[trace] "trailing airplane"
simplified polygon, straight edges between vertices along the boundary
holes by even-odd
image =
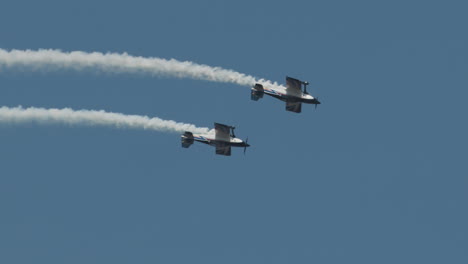
[[[244,141],[240,139],[235,137],[234,131],[235,127],[225,125],[217,123],[214,123],[215,129],[215,134],[204,134],[196,135],[191,132],[186,131],[181,137],[182,147],[187,148],[191,145],[196,141],[206,144],[211,145],[216,147],[216,154],[228,156],[232,155],[231,154],[231,147],[244,147],[244,155],[247,147],[251,145],[247,144],[248,138]]]
[[[263,93],[279,99],[286,102],[286,110],[291,112],[300,113],[301,109],[302,103],[315,104],[315,108],[319,104],[321,104],[318,98],[313,97],[307,92],[306,88],[309,83],[298,80],[290,77],[286,77],[286,88],[282,87],[274,87],[268,88],[258,83],[251,89],[251,100],[257,101],[261,98],[263,98]],[[304,85],[304,90],[302,90],[302,85]]]

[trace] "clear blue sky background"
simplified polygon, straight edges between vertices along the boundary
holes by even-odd
[[[304,105],[302,114],[286,113],[283,102],[266,97],[258,102],[251,101],[248,87],[183,79],[161,78],[127,74],[97,74],[92,71],[34,72],[26,70],[3,70],[0,74],[0,106],[70,107],[77,109],[103,109],[108,111],[154,116],[211,127],[214,121],[238,126],[238,137],[248,137],[252,146],[244,157],[241,149],[233,149],[233,157],[216,156],[213,148],[203,145],[182,149],[178,134],[104,128],[25,125],[0,125],[0,263],[97,263],[455,263],[468,263],[467,124],[468,46],[466,1],[37,1],[3,0],[0,9],[0,47],[6,49],[56,48],[64,50],[127,52],[134,55],[173,58],[222,67],[283,83],[286,75],[310,81],[310,91],[324,102],[315,112],[311,105]]]

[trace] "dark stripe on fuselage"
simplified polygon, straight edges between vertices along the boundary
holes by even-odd
[[[195,141],[209,145],[216,145],[217,141],[218,142],[229,145],[233,147],[242,147],[246,146],[246,144],[245,142],[237,143],[233,143],[225,141],[211,140],[209,140],[205,138],[195,137],[194,139]]]

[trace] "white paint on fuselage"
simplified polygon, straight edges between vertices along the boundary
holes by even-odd
[[[264,86],[264,93],[275,97],[279,97],[279,99],[286,100],[291,99],[289,100],[293,100],[295,99],[305,103],[313,103],[311,102],[315,100],[315,98],[309,94],[299,91],[289,90],[285,87],[265,88]]]
[[[217,139],[215,138],[215,134],[193,134],[194,140],[203,143],[210,144],[214,144],[217,142],[222,142],[230,144],[232,146],[240,145],[244,143],[244,141],[238,138],[231,137],[230,136],[228,140],[222,139]]]

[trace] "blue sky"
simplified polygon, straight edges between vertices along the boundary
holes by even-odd
[[[283,102],[268,97],[253,103],[248,88],[231,84],[127,74],[102,74],[91,71],[36,72],[10,69],[0,71],[0,105],[92,109],[152,116],[211,127],[214,122],[236,125],[239,138],[249,137],[251,145],[245,157],[238,148],[230,158],[214,155],[214,149],[201,144],[182,150],[178,134],[91,127],[20,125],[1,125],[0,174],[0,263],[325,263],[466,263],[468,259],[467,169],[466,165],[467,131],[465,99],[468,95],[467,4],[462,1],[290,1],[76,1],[7,1],[0,7],[0,49],[28,49],[51,48],[73,51],[127,52],[132,55],[173,58],[222,67],[283,83],[286,75],[310,81],[310,91],[323,102],[316,111],[307,104],[299,115],[285,111]]]

